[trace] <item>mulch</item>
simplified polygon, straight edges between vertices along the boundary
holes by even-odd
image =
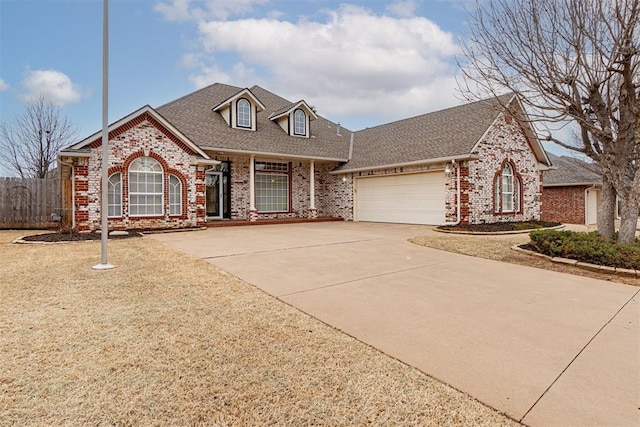
[[[535,229],[555,227],[561,225],[559,222],[535,221],[526,221],[524,222],[510,222],[496,223],[474,224],[460,224],[453,226],[442,226],[437,228],[440,230],[455,231],[478,232],[488,233],[497,232],[531,230]]]
[[[77,232],[67,233],[53,232],[55,233],[48,233],[26,236],[22,238],[23,241],[38,242],[63,242],[86,241],[90,241],[101,240],[101,234],[92,232],[86,233],[81,233]],[[125,235],[109,235],[107,239],[116,239],[118,240],[132,238],[141,237],[142,233],[135,231],[130,231]]]

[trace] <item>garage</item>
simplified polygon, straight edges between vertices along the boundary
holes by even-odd
[[[355,211],[356,221],[380,222],[435,225],[445,223],[445,200],[444,171],[399,175],[391,175],[372,177],[360,177],[356,179]]]

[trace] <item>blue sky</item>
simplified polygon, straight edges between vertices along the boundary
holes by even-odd
[[[114,121],[147,104],[156,107],[211,83],[221,82],[243,87],[257,84],[293,101],[302,99],[315,106],[320,114],[353,130],[432,111],[461,103],[455,78],[459,72],[455,60],[459,54],[458,39],[466,28],[466,7],[473,7],[474,0],[344,0],[110,0],[110,61],[109,122]],[[42,94],[57,104],[78,128],[78,138],[85,137],[101,128],[102,0],[0,0],[0,120],[9,120],[21,112],[29,99]]]

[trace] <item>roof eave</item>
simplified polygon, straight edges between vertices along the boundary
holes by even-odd
[[[284,158],[294,160],[316,160],[321,161],[344,162],[349,160],[345,158],[339,158],[318,156],[300,155],[286,153],[270,152],[257,151],[249,150],[231,149],[219,147],[210,147],[206,146],[201,149],[210,152],[215,152],[221,154],[235,154],[250,155],[275,158]]]
[[[464,155],[459,155],[436,158],[390,164],[375,165],[349,169],[350,168],[344,168],[339,170],[331,171],[330,174],[334,175],[338,175],[352,173],[375,170],[392,168],[413,166],[457,161],[472,161],[479,160],[480,156],[473,154],[462,154]]]
[[[584,182],[575,182],[553,183],[544,183],[543,181],[543,187],[557,187],[578,186],[602,186],[602,182],[590,182],[586,181]]]
[[[67,157],[88,158],[92,156],[91,152],[83,151],[70,151],[62,150],[64,151],[60,151],[57,155],[58,158]]]

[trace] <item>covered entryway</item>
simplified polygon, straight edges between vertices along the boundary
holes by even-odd
[[[222,162],[218,165],[210,169],[205,172],[206,200],[206,215],[207,219],[217,219],[230,218],[230,162]]]
[[[355,220],[360,221],[437,225],[445,222],[445,198],[444,171],[433,172],[356,178],[355,187]]]

